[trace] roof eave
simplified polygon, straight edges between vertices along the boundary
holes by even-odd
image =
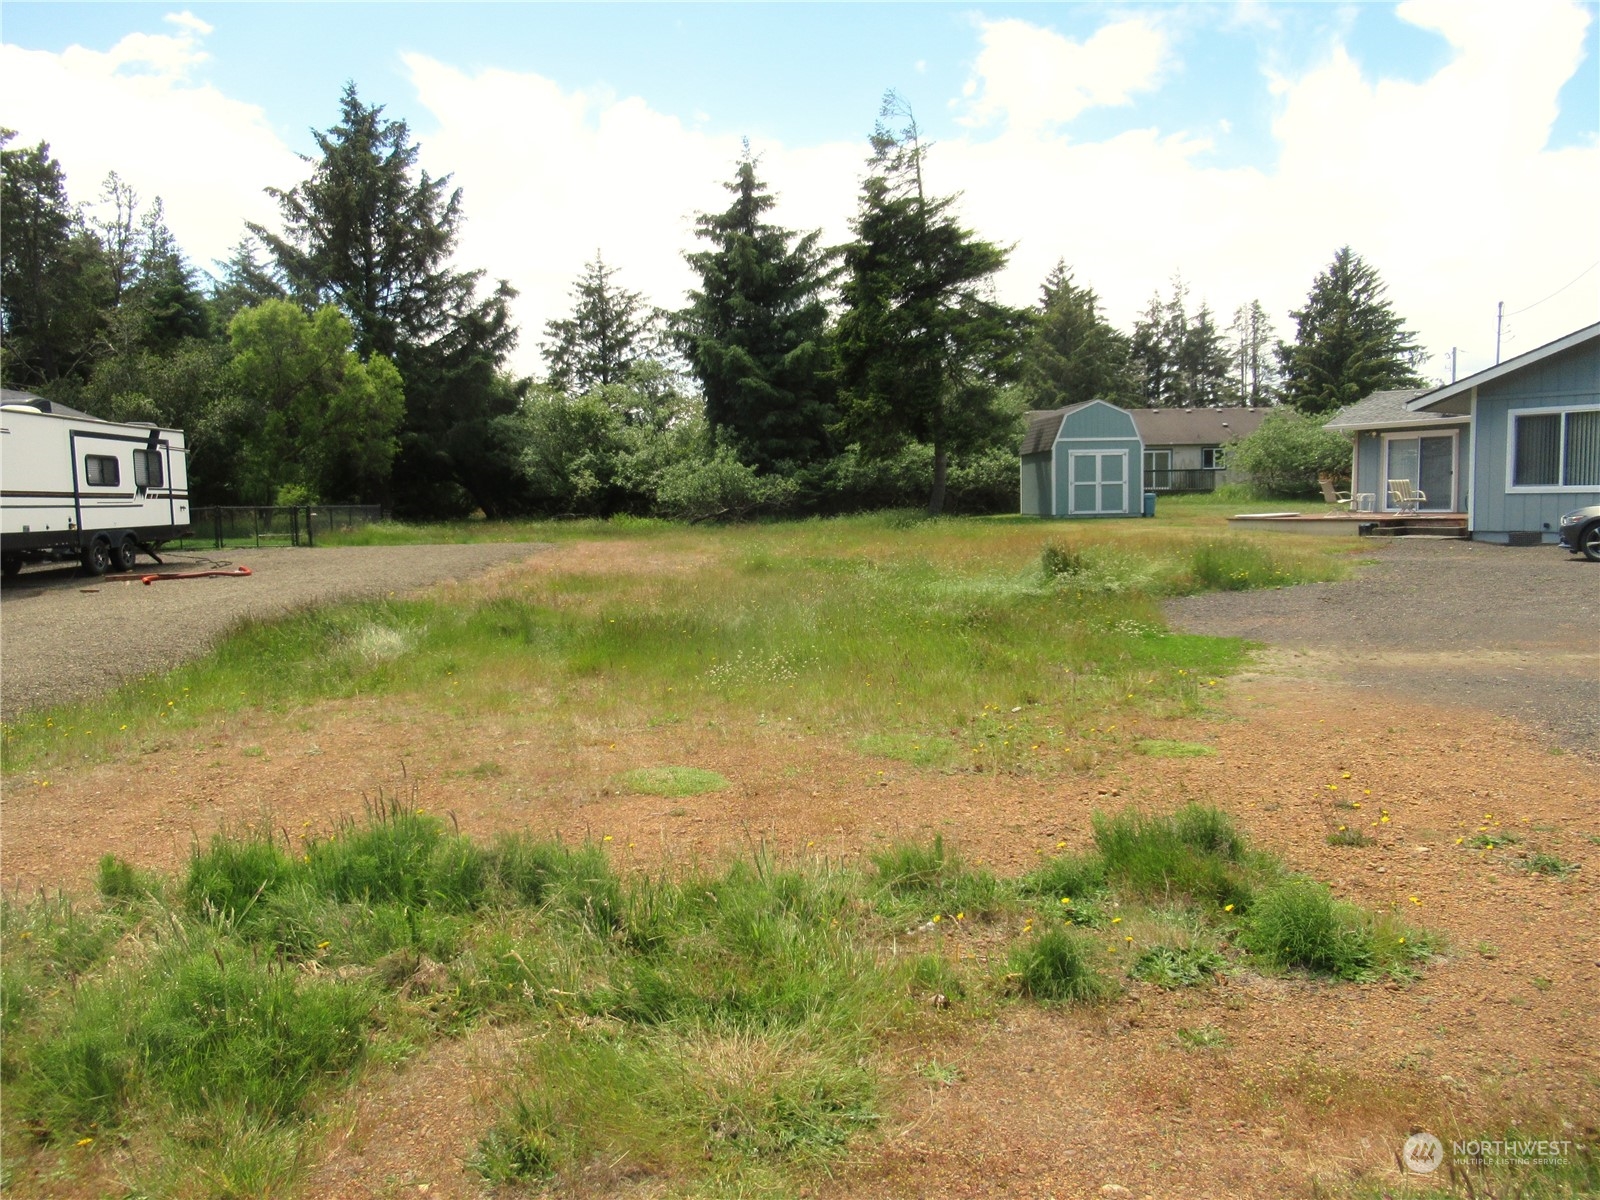
[[[1444,401],[1460,395],[1545,359],[1600,337],[1600,323],[1595,323],[1451,384],[1428,391],[1406,402],[1406,407],[1414,411],[1424,411]]]

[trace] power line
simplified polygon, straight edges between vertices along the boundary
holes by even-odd
[[[1562,287],[1536,302],[1506,315],[1513,316],[1529,311],[1560,294],[1572,286],[1600,265],[1599,259]]]

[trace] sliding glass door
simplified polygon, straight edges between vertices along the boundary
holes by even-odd
[[[1456,462],[1456,433],[1438,435],[1391,435],[1385,438],[1385,470],[1383,508],[1390,511],[1395,507],[1387,498],[1394,481],[1405,480],[1428,497],[1418,505],[1424,511],[1453,511]]]

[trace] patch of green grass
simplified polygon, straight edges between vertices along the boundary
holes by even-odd
[[[1539,851],[1523,854],[1520,865],[1524,871],[1533,874],[1540,874],[1556,878],[1563,878],[1579,870],[1579,864],[1571,863],[1545,852]]]
[[[1226,1035],[1219,1029],[1210,1025],[1193,1027],[1178,1027],[1177,1034],[1178,1044],[1186,1049],[1216,1050],[1225,1047],[1227,1043]]]
[[[870,734],[857,740],[855,746],[864,754],[906,762],[916,766],[937,769],[954,767],[962,762],[961,756],[954,742],[948,738],[904,733]]]
[[[1373,840],[1360,829],[1341,825],[1334,831],[1328,834],[1325,839],[1330,846],[1343,847],[1362,847],[1372,844]]]
[[[936,835],[931,843],[899,842],[870,856],[876,871],[880,907],[897,917],[950,917],[965,920],[991,916],[1007,901],[1005,890],[991,872],[969,868],[960,855],[947,848],[941,835]]]
[[[486,1020],[523,1027],[525,1048],[475,1158],[487,1180],[605,1188],[650,1175],[691,1191],[702,1184],[754,1190],[832,1160],[878,1124],[881,1057],[926,1022],[962,1021],[1015,997],[1044,1004],[1093,1004],[1117,993],[1110,963],[1167,987],[1191,986],[1226,966],[1221,949],[1249,947],[1260,961],[1354,978],[1378,970],[1405,979],[1432,953],[1433,939],[1331,901],[1332,934],[1303,912],[1325,897],[1284,901],[1291,888],[1316,888],[1249,850],[1225,813],[1204,807],[1097,819],[1095,851],[1055,857],[1019,881],[969,867],[941,838],[889,845],[867,867],[813,860],[793,866],[763,854],[719,869],[619,876],[596,843],[570,845],[510,833],[480,847],[413,806],[389,799],[346,826],[290,850],[264,832],[237,829],[196,848],[179,887],[112,859],[99,908],[55,900],[0,904],[0,1064],[7,1086],[6,1131],[19,1144],[98,1145],[107,1131],[132,1130],[165,1150],[139,1167],[141,1186],[155,1193],[179,1192],[182,1166],[225,1173],[259,1191],[291,1188],[320,1113],[368,1057],[398,1063],[429,1042]],[[1243,919],[1219,915],[1205,888],[1147,887],[1146,859],[1202,879],[1186,856],[1215,863],[1261,891]],[[1124,957],[1112,928],[1156,942]],[[1351,965],[1352,936],[1366,955]]]
[[[1213,756],[1217,753],[1214,748],[1202,744],[1171,740],[1155,739],[1148,739],[1134,743],[1134,752],[1147,756],[1162,758],[1173,758]]]
[[[635,794],[650,795],[672,798],[697,795],[729,787],[729,780],[719,773],[701,768],[669,766],[633,769],[616,776],[616,784],[623,791]]]
[[[1059,928],[1050,928],[1020,944],[1012,951],[1008,961],[1009,972],[1022,994],[1041,1001],[1064,1003],[1094,1003],[1116,994],[1116,984],[1096,968],[1094,948],[1081,935]]]
[[[1104,862],[1108,880],[1136,896],[1153,899],[1184,897],[1206,908],[1242,912],[1250,906],[1253,888],[1244,858],[1244,845],[1225,813],[1193,803],[1170,815],[1154,815],[1131,810],[1112,815],[1096,814],[1093,820],[1095,844]]]
[[[1201,944],[1185,946],[1157,945],[1138,953],[1129,971],[1134,977],[1170,989],[1195,986],[1210,980],[1227,969],[1227,961],[1212,947]]]

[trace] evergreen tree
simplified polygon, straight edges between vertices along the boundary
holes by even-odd
[[[547,322],[543,353],[548,366],[548,384],[571,395],[584,394],[598,387],[623,383],[634,367],[650,356],[651,344],[658,336],[658,318],[639,293],[624,289],[612,283],[617,270],[606,266],[598,249],[594,261],[585,265],[584,272],[572,289],[574,308],[572,317]]]
[[[952,211],[956,197],[929,198],[922,168],[927,151],[912,113],[892,91],[886,98],[872,141],[874,152],[854,223],[857,240],[845,248],[844,308],[838,332],[846,427],[869,453],[887,457],[912,440],[932,446],[934,465],[928,513],[942,511],[950,454],[988,444],[1002,427],[1008,437],[1012,426],[997,411],[999,385],[1017,376],[1028,317],[993,301],[991,280],[1005,265],[1008,252],[961,227]],[[888,119],[905,122],[898,130],[884,124]]]
[[[1285,400],[1307,414],[1331,413],[1378,390],[1424,386],[1425,381],[1416,370],[1425,358],[1414,336],[1384,297],[1386,289],[1376,270],[1346,246],[1339,249],[1329,267],[1316,277],[1303,309],[1290,312],[1297,325],[1294,345],[1279,344],[1278,353],[1283,372]]]
[[[1275,403],[1278,375],[1276,361],[1270,350],[1274,337],[1272,325],[1259,300],[1253,300],[1247,305],[1240,306],[1235,312],[1230,331],[1234,339],[1234,361],[1237,374],[1237,388],[1245,403],[1254,406]]]
[[[169,350],[184,338],[205,338],[209,332],[209,310],[195,277],[164,218],[164,208],[159,196],[139,224],[137,276],[125,290],[125,300],[140,311],[142,320],[142,339],[145,345],[156,351]]]
[[[1203,406],[1235,404],[1239,402],[1239,394],[1232,381],[1232,359],[1208,303],[1202,302],[1200,309],[1184,328],[1181,335],[1178,352],[1179,377],[1177,402],[1184,405]]]
[[[340,123],[315,135],[320,155],[310,178],[290,191],[270,190],[283,212],[283,237],[254,224],[248,228],[270,251],[290,295],[308,310],[335,303],[352,325],[355,348],[364,359],[376,353],[392,358],[404,380],[406,415],[393,475],[395,509],[406,516],[463,515],[475,506],[487,512],[504,512],[505,497],[497,490],[509,470],[489,431],[494,418],[515,411],[520,384],[502,379],[499,370],[518,336],[508,314],[515,291],[503,281],[484,298],[476,294],[483,272],[450,269],[461,213],[461,191],[417,168],[418,150],[404,121],[384,119],[382,106],[364,106],[351,83],[342,94]]]
[[[227,260],[216,264],[221,270],[220,276],[212,276],[211,297],[214,319],[223,328],[242,310],[273,299],[287,299],[287,293],[268,267],[258,259],[259,242],[248,233],[238,242]]]
[[[1098,297],[1092,288],[1078,286],[1063,260],[1055,265],[1043,285],[1037,317],[1022,358],[1022,383],[1030,409],[1050,409],[1098,398],[1124,406],[1138,402],[1136,383],[1129,372],[1129,340],[1100,315]]]
[[[827,429],[834,418],[827,338],[827,309],[822,295],[831,281],[829,253],[819,248],[820,231],[799,235],[762,219],[776,202],[758,176],[747,144],[732,181],[725,185],[734,200],[725,212],[697,216],[697,234],[713,248],[685,255],[701,279],[701,288],[690,292],[690,307],[678,316],[678,340],[705,397],[705,415],[714,433],[737,449],[742,460],[767,471],[777,463],[805,464],[825,457],[830,447]]]
[[[14,131],[0,129],[0,330],[3,334],[0,376],[8,386],[39,387],[61,379],[77,383],[87,376],[108,290],[107,274],[100,245],[69,200],[64,172],[44,141],[27,148],[11,149]]]

